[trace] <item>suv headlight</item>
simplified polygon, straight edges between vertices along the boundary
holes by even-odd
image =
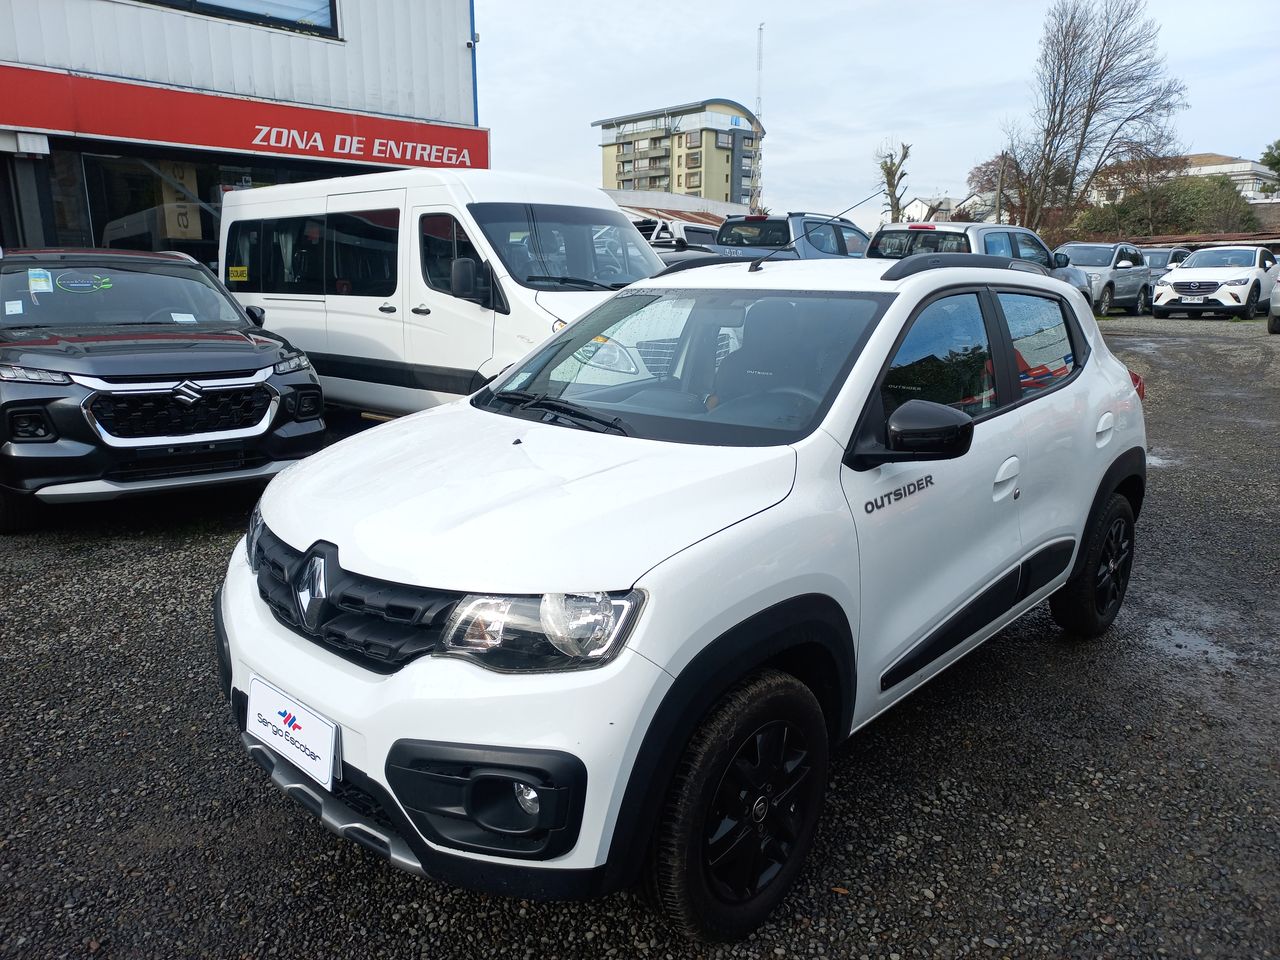
[[[1224,283],[1225,286],[1243,286],[1247,284],[1251,281],[1251,277],[1244,277],[1242,278],[1237,278],[1226,280]]]
[[[1092,283],[1096,283],[1101,279],[1101,275],[1098,273],[1087,273],[1088,280]]]
[[[623,646],[642,605],[644,595],[639,591],[616,594],[597,592],[535,596],[468,595],[459,602],[447,625],[437,655],[462,656],[496,671],[556,671],[597,666],[613,658]]]
[[[259,567],[258,554],[258,547],[265,525],[259,507],[256,503],[249,520],[245,538],[245,546],[247,558],[252,571],[256,573]]]
[[[10,381],[61,384],[68,384],[72,381],[67,374],[61,372],[11,365],[0,365],[0,380]]]
[[[1157,280],[1154,285],[1156,287],[1168,287],[1172,284],[1168,279],[1163,276]]]
[[[305,353],[298,352],[292,354],[288,354],[274,364],[274,373],[279,374],[286,374],[311,368],[311,364]]]

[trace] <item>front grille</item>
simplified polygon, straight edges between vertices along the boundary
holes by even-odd
[[[115,465],[104,473],[105,479],[120,481],[135,481],[192,476],[255,468],[265,465],[270,459],[262,454],[247,455],[244,451],[210,451],[187,454],[177,454],[170,457],[141,459]]]
[[[177,436],[222,432],[252,427],[262,420],[271,404],[272,391],[260,384],[226,389],[208,389],[190,405],[183,404],[173,391],[138,393],[101,393],[90,404],[91,413],[101,428],[114,437],[125,439]]]
[[[399,830],[384,806],[377,796],[363,789],[349,779],[342,779],[333,781],[330,792],[340,801],[357,813],[393,835],[399,835]]]
[[[306,553],[299,552],[264,527],[258,542],[258,585],[260,595],[278,621],[300,635],[359,665],[383,673],[392,673],[410,661],[431,651],[440,639],[448,619],[462,594],[394,583],[345,571],[338,564],[337,547],[319,542]],[[302,567],[313,557],[323,557],[325,574],[324,595],[312,617],[303,617],[298,594]]]
[[[1181,281],[1172,283],[1174,291],[1180,295],[1189,296],[1200,296],[1214,294],[1219,288],[1221,283],[1210,281]]]

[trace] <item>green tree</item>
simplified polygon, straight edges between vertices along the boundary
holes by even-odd
[[[1260,162],[1278,174],[1280,174],[1280,139],[1277,139],[1264,150],[1260,158]]]

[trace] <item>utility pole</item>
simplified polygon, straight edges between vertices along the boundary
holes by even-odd
[[[759,214],[762,210],[762,176],[761,178],[763,128],[761,122],[762,104],[763,53],[764,25],[762,21],[758,26],[757,37],[757,85],[755,107],[755,121],[753,125],[754,153],[752,160],[752,170],[750,182],[749,209],[752,214]]]
[[[1000,161],[998,171],[995,201],[995,220],[998,224],[1002,222],[1002,197],[1006,155],[1006,151],[1001,150]]]

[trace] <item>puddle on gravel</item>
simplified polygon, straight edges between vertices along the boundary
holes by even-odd
[[[1150,467],[1166,467],[1178,465],[1182,461],[1178,458],[1173,456],[1171,451],[1166,448],[1153,448],[1148,451],[1146,463]]]
[[[1232,665],[1237,659],[1235,654],[1214,642],[1209,635],[1172,621],[1156,619],[1150,622],[1138,632],[1163,652],[1174,657],[1189,658],[1219,666]]]

